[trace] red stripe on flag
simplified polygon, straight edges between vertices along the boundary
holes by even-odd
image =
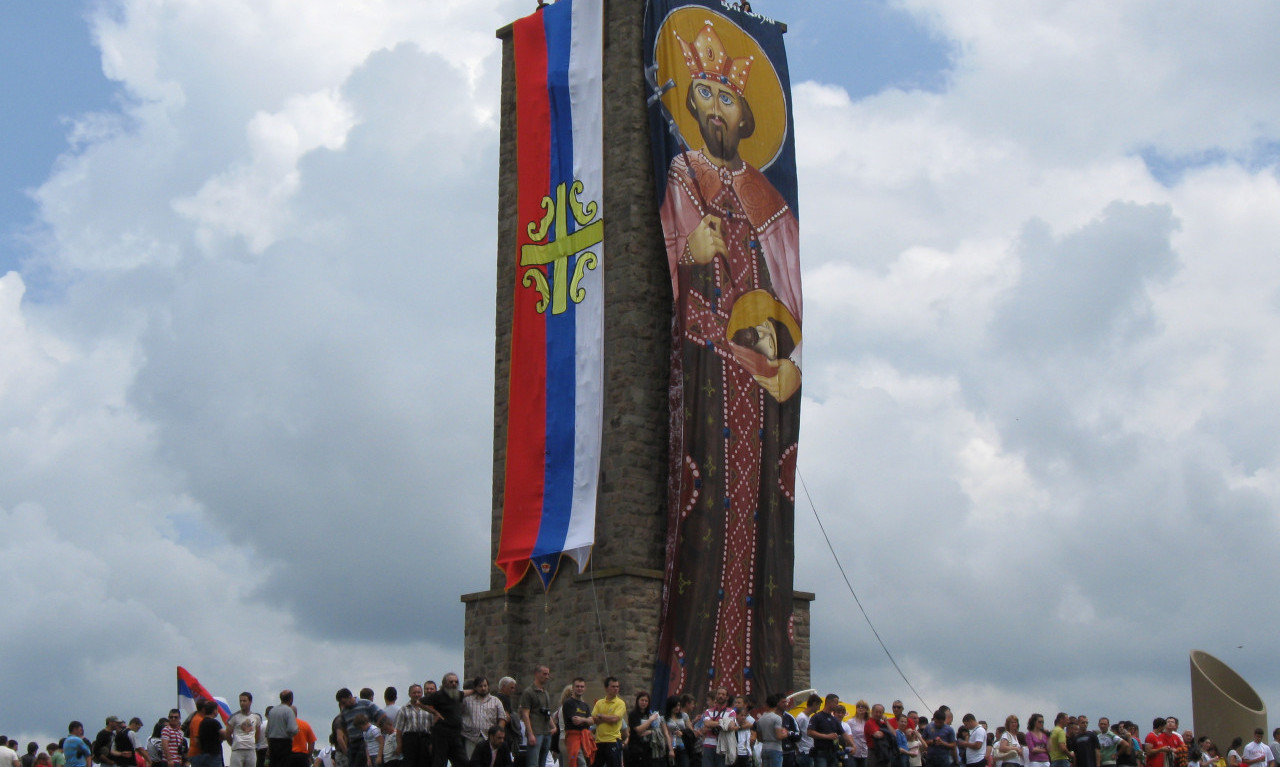
[[[507,590],[517,584],[526,572],[539,530],[543,509],[546,401],[546,319],[534,309],[540,294],[522,284],[523,273],[517,252],[508,398],[508,415],[503,519],[497,564],[505,571]],[[516,77],[518,205],[518,246],[530,242],[525,224],[542,218],[541,202],[550,189],[550,109],[547,85],[547,54],[545,32],[541,12],[516,21],[513,31]]]

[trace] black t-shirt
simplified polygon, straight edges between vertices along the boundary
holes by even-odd
[[[1116,760],[1117,767],[1135,767],[1137,763],[1137,758],[1133,748],[1132,738],[1127,734],[1117,735],[1116,738],[1122,740],[1130,746],[1127,750],[1117,745]]]
[[[1100,746],[1096,734],[1088,732],[1077,735],[1068,746],[1075,757],[1073,767],[1099,767],[1095,757]]]
[[[115,737],[115,732],[111,729],[102,729],[95,737],[92,745],[94,762],[103,765],[115,765],[115,760],[109,753],[113,748]]]
[[[219,719],[215,716],[205,716],[199,725],[197,738],[201,754],[220,754],[223,740],[220,734],[221,728]]]
[[[822,734],[843,734],[843,728],[839,720],[833,715],[824,711],[819,711],[809,720],[809,729]],[[812,750],[824,753],[832,752],[836,750],[840,739],[833,740],[814,738]]]
[[[628,743],[628,749],[633,752],[646,751],[649,747],[649,740],[646,736],[652,732],[652,727],[642,734],[637,733],[637,728],[648,719],[653,713],[633,707],[628,709],[627,722],[630,732]]]
[[[447,729],[462,730],[462,697],[460,693],[456,699],[451,696],[447,690],[441,689],[424,699],[424,703],[433,707],[441,715],[435,726]]]
[[[590,723],[586,724],[576,725],[572,723],[572,716],[591,717],[591,712],[590,707],[583,701],[571,697],[564,702],[562,709],[562,719],[565,729],[570,730],[585,730],[590,728]]]

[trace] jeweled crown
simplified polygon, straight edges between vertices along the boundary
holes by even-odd
[[[739,96],[743,95],[753,59],[752,55],[734,59],[727,52],[711,21],[707,20],[691,45],[682,39],[677,32],[673,32],[683,51],[686,66],[694,80],[704,80],[721,83],[733,89]]]

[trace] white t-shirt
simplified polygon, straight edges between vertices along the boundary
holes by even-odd
[[[927,747],[918,732],[916,732],[914,739],[909,738],[907,742],[908,744],[908,749],[914,749],[915,753],[909,756],[909,764],[913,767],[921,767],[923,757]]]
[[[987,734],[985,728],[978,724],[971,731],[968,739],[970,743],[976,741],[981,743],[980,747],[976,749],[965,747],[963,757],[966,764],[973,764],[985,761],[987,748],[986,741]]]
[[[736,733],[738,746],[738,756],[747,756],[751,754],[751,733],[755,723],[755,718],[748,715],[745,720],[745,725],[739,728]]]
[[[15,750],[8,748],[6,744],[5,746],[0,746],[0,767],[16,767],[20,764],[18,755]]]
[[[810,716],[804,713],[800,713],[795,717],[801,737],[799,741],[798,749],[800,753],[809,753],[813,746],[813,739],[808,734]]]
[[[1265,743],[1259,743],[1251,741],[1245,745],[1243,751],[1243,759],[1248,760],[1263,757],[1262,763],[1255,763],[1257,767],[1266,767],[1266,762],[1273,759],[1273,755],[1269,746]]]
[[[375,761],[379,754],[379,747],[378,738],[382,734],[379,728],[375,725],[369,724],[363,733],[366,752],[371,761]]]
[[[251,712],[247,714],[237,711],[230,718],[228,722],[232,732],[232,741],[231,746],[233,750],[256,750],[258,734],[257,730],[261,723],[261,717],[256,713]],[[240,728],[246,722],[252,726],[247,733]]]

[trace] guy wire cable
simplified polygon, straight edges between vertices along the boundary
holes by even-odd
[[[610,675],[607,650],[605,643],[605,639],[594,578],[594,556],[591,556],[588,561],[591,583],[594,607],[600,642],[602,655],[604,661],[606,676]]]
[[[826,543],[839,571],[865,620],[884,652],[899,675],[920,701],[927,711],[931,711],[930,707],[906,676],[895,660],[873,624],[854,589],[848,576],[843,567],[821,520],[815,505],[800,472],[797,466],[796,474]]]

